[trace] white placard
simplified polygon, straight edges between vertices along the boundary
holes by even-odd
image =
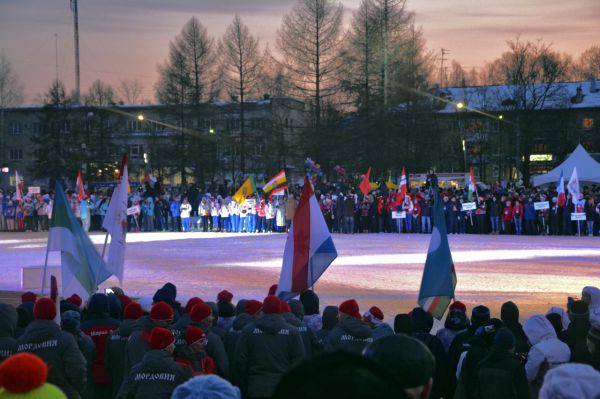
[[[140,211],[140,207],[138,204],[127,209],[127,215],[132,215],[138,213],[139,215]]]
[[[250,207],[256,206],[256,200],[253,198],[248,198],[250,199],[246,199],[244,203],[245,206]]]
[[[475,210],[477,207],[475,202],[468,202],[462,204],[462,210],[467,211],[471,210]]]
[[[545,201],[541,202],[534,202],[534,209],[537,210],[546,210],[550,208],[549,203],[548,201]]]
[[[392,219],[406,219],[406,213],[405,211],[399,212],[392,211]]]
[[[586,214],[584,213],[571,213],[571,221],[585,221],[586,219]]]
[[[28,189],[28,193],[31,194],[40,194],[41,192],[41,190],[39,186],[29,186]]]

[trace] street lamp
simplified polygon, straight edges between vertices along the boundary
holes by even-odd
[[[502,114],[498,116],[498,119],[502,120],[503,119],[503,115]]]
[[[137,117],[138,120],[140,121],[144,121],[144,119],[145,119],[143,114],[139,114]]]
[[[456,104],[456,108],[459,110],[462,110],[465,106],[465,104],[461,101],[460,101]]]

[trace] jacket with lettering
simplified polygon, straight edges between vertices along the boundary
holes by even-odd
[[[163,350],[151,350],[145,353],[141,362],[134,366],[121,387],[116,399],[170,399],[175,388],[192,377],[192,373],[190,369],[177,364],[174,360],[172,354]]]
[[[315,333],[308,327],[308,325],[299,319],[292,313],[284,313],[283,316],[285,321],[292,326],[296,327],[301,336],[305,350],[306,355],[310,356],[320,351],[321,347]]]
[[[270,397],[283,374],[304,358],[305,352],[301,336],[297,329],[284,321],[282,316],[274,314],[268,314],[243,328],[236,350],[237,355],[233,365],[234,382],[238,385],[247,397]]]
[[[230,368],[229,359],[222,339],[214,332],[212,327],[208,326],[204,323],[191,322],[190,325],[196,326],[200,328],[205,332],[208,342],[206,348],[207,354],[215,361],[218,375],[225,379],[230,379]]]
[[[130,335],[125,348],[124,359],[124,376],[128,375],[133,367],[143,359],[145,353],[150,350],[149,339],[151,331],[155,324],[146,316],[139,318],[133,328],[134,332]]]
[[[36,355],[43,359],[48,366],[48,373],[47,382],[52,383],[62,390],[69,399],[78,399],[86,386],[86,361],[72,335],[61,330],[59,326],[53,321],[35,320],[29,324],[24,333],[17,341],[17,352],[28,352]]]
[[[232,365],[237,354],[235,351],[239,338],[244,327],[254,321],[254,318],[250,314],[246,313],[241,313],[235,318],[231,328],[229,330],[226,335],[224,344],[225,348],[230,364]]]
[[[125,320],[120,324],[119,328],[113,331],[106,342],[106,349],[104,362],[106,371],[111,379],[113,390],[113,397],[115,397],[124,379],[125,355],[125,349],[129,338],[132,333],[137,322],[137,320]]]
[[[96,296],[92,296],[88,308],[89,313],[87,320],[81,323],[81,331],[93,340],[96,348],[96,352],[93,370],[93,384],[107,384],[111,382],[105,368],[105,359],[106,343],[108,338],[112,331],[116,330],[119,326],[120,322],[118,320],[108,317],[108,301],[98,307],[95,302]],[[102,299],[106,298],[104,295]]]
[[[332,331],[327,336],[324,342],[325,351],[341,350],[360,354],[367,345],[373,342],[372,331],[367,324],[362,321],[352,317],[348,317],[340,321]]]
[[[17,325],[17,312],[15,308],[7,304],[0,303],[0,363],[5,359],[15,353],[16,345],[16,340],[14,337]]]

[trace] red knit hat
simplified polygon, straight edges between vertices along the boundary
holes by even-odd
[[[269,288],[268,295],[275,295],[278,287],[278,284],[274,284]]]
[[[190,313],[190,317],[193,322],[200,322],[204,320],[212,314],[212,310],[210,306],[205,303],[200,303],[195,305],[194,305]]]
[[[22,303],[31,302],[35,302],[37,298],[37,295],[34,293],[30,291],[23,293],[21,296]]]
[[[194,343],[202,340],[206,341],[207,340],[205,332],[200,328],[192,325],[188,325],[185,335],[185,339],[188,345],[190,345],[194,344]]]
[[[56,316],[56,306],[55,302],[51,299],[46,297],[43,297],[36,301],[33,311],[35,321],[36,320],[54,320]]]
[[[16,394],[24,394],[40,387],[46,382],[48,372],[48,368],[42,359],[35,355],[26,352],[22,352],[9,357],[0,364],[0,385],[5,391]]]
[[[124,310],[123,317],[126,320],[136,320],[143,316],[143,310],[140,304],[133,302],[129,302],[131,303],[127,304]]]
[[[281,300],[280,311],[280,313],[292,313],[291,307],[290,306],[288,302]]]
[[[376,325],[381,323],[384,319],[384,315],[380,308],[373,306],[366,312],[363,316],[366,320]]]
[[[82,299],[79,295],[75,294],[74,294],[65,300],[68,302],[78,307],[80,307],[82,303]]]
[[[173,319],[173,310],[171,306],[165,302],[160,301],[154,304],[151,309],[150,313],[149,318],[156,321],[165,321]]]
[[[121,306],[124,310],[128,304],[134,302],[128,296],[124,294],[119,294],[121,295],[117,295],[118,298],[121,303]]]
[[[449,311],[456,310],[466,313],[466,309],[467,311],[466,305],[459,301],[454,301],[449,307]]]
[[[245,312],[253,316],[261,309],[263,305],[260,301],[254,300],[247,300],[245,304]]]
[[[262,307],[263,313],[268,314],[276,314],[280,313],[281,306],[281,302],[279,298],[273,295],[269,295],[264,299]]]
[[[189,299],[185,307],[185,311],[189,314],[194,306],[201,303],[205,303],[204,302],[201,298],[197,297],[193,297]]]
[[[339,307],[339,312],[348,315],[357,319],[361,319],[358,303],[353,299],[349,299],[351,300],[344,301]]]
[[[168,329],[159,327],[154,327],[151,332],[150,337],[150,347],[155,350],[161,350],[166,348],[175,342],[175,337],[172,332]]]
[[[217,297],[217,301],[222,301],[231,302],[234,296],[232,293],[226,290],[222,290],[224,291],[219,292]]]

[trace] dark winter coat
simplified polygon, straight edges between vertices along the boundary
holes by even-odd
[[[206,348],[207,353],[215,362],[217,367],[218,375],[225,379],[229,379],[230,373],[230,366],[228,357],[223,342],[220,337],[213,332],[211,327],[203,323],[197,323],[193,322],[189,324],[199,327],[205,332],[208,342]]]
[[[305,350],[306,355],[309,356],[315,354],[320,351],[321,347],[319,343],[318,339],[315,334],[307,325],[307,324],[300,320],[292,313],[286,313],[282,315],[285,321],[297,329],[301,336]]]
[[[230,365],[232,365],[237,354],[235,352],[238,341],[242,331],[245,326],[254,321],[254,318],[250,314],[244,313],[240,313],[235,319],[232,325],[232,328],[227,332],[224,343],[226,352],[229,360]]]
[[[7,304],[0,303],[0,363],[5,359],[15,353],[16,345],[16,340],[14,337],[17,325],[18,314],[15,308]]]
[[[340,321],[337,325],[328,335],[325,340],[324,345],[325,351],[341,350],[360,354],[367,345],[373,342],[372,333],[371,328],[362,321],[352,317],[348,317]]]
[[[119,328],[113,331],[106,342],[106,349],[104,362],[106,370],[112,383],[113,398],[116,396],[124,378],[125,359],[127,342],[132,333],[137,321],[135,320],[125,320],[120,324]]]
[[[478,381],[478,397],[482,399],[528,399],[530,395],[524,367],[511,354],[506,351],[500,351],[494,348],[486,358],[479,364]]]
[[[571,362],[588,364],[592,365],[592,358],[587,347],[587,335],[591,326],[587,318],[575,317],[571,321],[567,330],[560,334],[559,339],[567,344],[571,351]]]
[[[146,316],[139,318],[134,326],[134,330],[131,334],[128,340],[125,348],[124,369],[124,376],[129,375],[133,366],[142,361],[145,353],[150,350],[149,339],[151,330],[155,327],[154,323]]]
[[[117,395],[117,399],[145,399],[149,398],[156,399],[170,399],[172,394],[176,387],[193,377],[190,369],[177,364],[171,354],[163,350],[150,350],[144,354],[142,361],[132,368],[131,372],[126,378]]]
[[[86,361],[72,335],[61,330],[54,321],[36,320],[29,324],[24,333],[17,341],[17,352],[29,352],[38,356],[48,365],[48,373],[47,382],[54,384],[62,390],[69,399],[78,399],[86,386]]]
[[[294,365],[300,362],[305,356],[304,348],[300,334],[294,327],[286,323],[280,315],[268,314],[248,325],[242,331],[236,349],[237,354],[233,366],[234,381],[248,397],[270,397],[281,377]]]

